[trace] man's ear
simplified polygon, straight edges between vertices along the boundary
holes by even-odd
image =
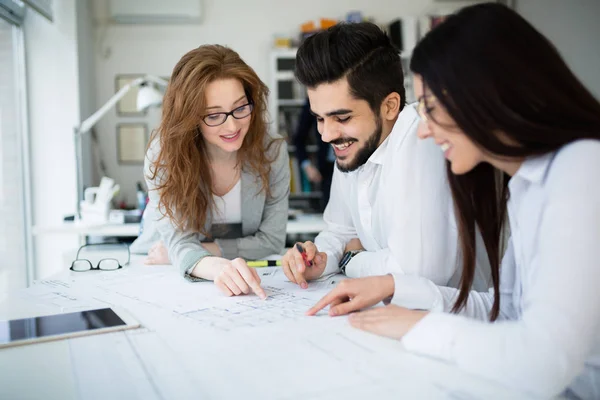
[[[384,99],[381,105],[381,114],[384,119],[389,120],[394,120],[398,115],[400,111],[401,97],[397,92],[392,92]]]

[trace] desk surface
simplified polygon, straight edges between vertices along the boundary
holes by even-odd
[[[33,235],[52,234],[73,234],[89,236],[110,236],[137,237],[139,233],[139,223],[117,224],[103,224],[99,225],[85,224],[77,222],[66,222],[56,226],[49,226],[45,227],[39,226],[33,226]],[[311,233],[318,233],[325,229],[326,225],[321,214],[301,214],[295,219],[288,221],[286,231],[288,234]]]
[[[303,312],[343,277],[333,277],[321,282],[313,282],[306,291],[284,280],[280,268],[259,269],[269,299],[264,302],[252,295],[229,298],[220,294],[212,283],[191,283],[182,279],[171,266],[142,266],[140,256],[134,256],[131,265],[118,271],[65,272],[37,283],[28,289],[12,294],[0,306],[0,320],[115,306],[123,307],[143,324],[140,329],[5,349],[0,351],[0,398],[89,399],[209,399],[214,398],[281,399],[444,398],[525,398],[522,394],[463,373],[451,366],[405,352],[399,342],[374,336],[351,328],[344,317],[332,318],[326,315],[306,317]]]
[[[116,224],[86,224],[78,222],[66,222],[55,226],[33,226],[33,235],[56,234],[73,234],[91,236],[112,236],[135,237],[139,236],[140,224],[138,223]]]

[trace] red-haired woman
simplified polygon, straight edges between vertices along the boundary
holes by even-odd
[[[162,121],[152,138],[146,158],[145,173],[150,200],[144,220],[146,225],[134,248],[141,248],[153,243],[146,264],[163,264],[169,261],[178,267],[184,277],[193,280],[213,280],[226,295],[237,295],[253,291],[261,297],[265,297],[258,275],[244,260],[260,258],[283,251],[287,218],[290,175],[287,148],[283,140],[269,136],[267,130],[266,109],[267,87],[234,50],[218,45],[203,45],[185,54],[175,67],[164,98]]]

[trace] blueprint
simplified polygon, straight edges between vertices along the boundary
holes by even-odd
[[[253,294],[229,297],[221,293],[212,282],[193,283],[185,281],[174,271],[163,268],[144,267],[132,267],[116,273],[105,273],[94,278],[91,274],[81,274],[76,276],[76,281],[55,279],[41,281],[26,295],[37,303],[57,307],[56,312],[66,312],[117,305],[123,306],[142,315],[147,313],[151,314],[153,320],[160,318],[161,326],[172,320],[190,323],[195,327],[221,332],[226,332],[241,328],[265,327],[267,325],[293,321],[315,319],[305,316],[306,311],[334,287],[343,278],[339,276],[332,276],[310,283],[306,290],[288,281],[280,268],[260,268],[259,273],[267,298],[262,300]],[[327,315],[327,308],[318,314]]]
[[[258,271],[268,297],[263,301],[253,294],[229,297],[222,294],[212,282],[193,283],[183,280],[172,266],[133,266],[113,272],[68,273],[42,281],[20,294],[19,305],[29,303],[36,306],[38,315],[112,306],[124,308],[142,324],[141,329],[91,336],[5,350],[0,358],[0,377],[23,376],[35,384],[23,386],[18,379],[0,379],[0,398],[113,399],[220,399],[227,398],[304,400],[309,399],[348,399],[445,398],[456,399],[483,398],[524,398],[505,388],[460,372],[456,367],[406,353],[399,341],[386,339],[351,328],[345,317],[329,317],[326,309],[313,317],[306,316],[305,312],[344,278],[334,275],[311,283],[308,289],[303,289],[287,280],[280,268],[262,268]]]
[[[263,286],[268,296],[266,300],[261,300],[255,296],[244,298],[229,305],[220,305],[197,309],[181,313],[184,317],[192,319],[201,325],[220,330],[227,331],[238,328],[259,327],[289,319],[303,318],[307,310],[316,303],[311,298],[287,292],[280,288],[272,286]]]

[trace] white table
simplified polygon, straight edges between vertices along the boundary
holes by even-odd
[[[229,298],[220,295],[212,283],[190,283],[180,278],[172,266],[142,266],[140,256],[134,256],[131,265],[118,271],[76,273],[67,271],[10,296],[0,306],[0,320],[96,308],[112,305],[124,308],[143,324],[141,329],[0,350],[0,399],[7,399],[214,399],[227,398],[266,399],[334,399],[459,398],[514,399],[527,397],[494,383],[470,376],[449,365],[406,353],[399,342],[378,337],[351,328],[344,317],[306,317],[301,314],[331,287],[330,282],[314,283],[305,291],[276,277],[282,274],[277,268],[260,269],[270,300],[263,302],[252,296]]]
[[[314,234],[319,233],[324,230],[327,226],[323,219],[323,214],[301,214],[296,217],[296,219],[288,220],[286,231],[287,234]]]
[[[65,222],[55,226],[33,226],[33,235],[62,234],[74,234],[82,236],[102,236],[106,237],[110,236],[133,237],[137,237],[139,233],[140,223],[114,224],[84,224],[80,222]],[[288,220],[286,233],[290,234],[313,233],[318,233],[325,229],[326,225],[321,214],[299,214],[296,219]]]
[[[109,237],[117,236],[120,237],[129,237],[134,238],[138,236],[140,223],[116,224],[105,224],[97,225],[85,224],[78,222],[65,222],[59,225],[44,227],[38,226],[34,226],[33,231],[33,235],[79,235],[79,245],[86,244],[86,236]],[[294,219],[288,221],[286,232],[288,235],[309,234],[316,234],[327,228],[322,214],[300,214]],[[63,261],[66,262],[73,259],[77,249],[71,248],[67,249],[63,249]],[[290,240],[295,240],[295,237]]]
[[[140,223],[114,224],[86,224],[79,222],[65,222],[59,225],[43,227],[39,226],[34,226],[32,230],[34,235],[43,235],[70,234],[74,234],[82,236],[106,236],[136,237],[139,235]]]

